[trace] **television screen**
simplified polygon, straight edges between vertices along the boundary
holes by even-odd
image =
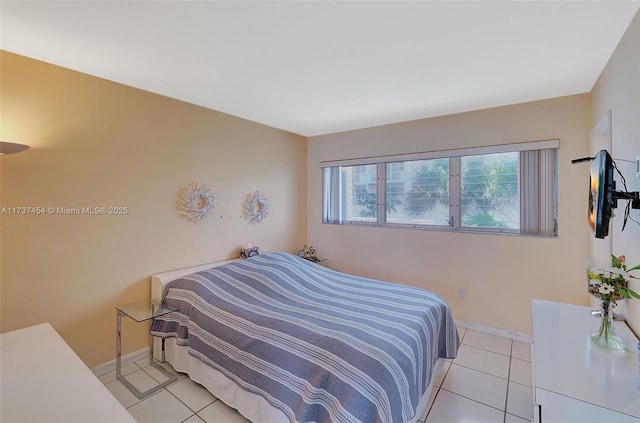
[[[613,176],[613,166],[611,157],[606,150],[601,150],[591,162],[588,209],[588,222],[596,238],[604,239],[608,234],[609,230],[609,223],[611,216],[614,185]]]

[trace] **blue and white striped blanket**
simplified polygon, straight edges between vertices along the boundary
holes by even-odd
[[[268,253],[186,276],[169,284],[165,292],[165,302],[180,310],[154,320],[151,330],[154,336],[177,338],[177,344],[189,346],[189,353],[215,368],[246,390],[260,395],[294,422],[404,422],[413,418],[419,401],[429,384],[435,362],[440,357],[455,358],[458,344],[457,330],[448,306],[439,295],[417,288],[378,281],[339,273],[287,253]]]

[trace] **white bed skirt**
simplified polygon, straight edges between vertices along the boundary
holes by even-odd
[[[188,374],[191,379],[203,386],[216,397],[229,406],[235,409],[246,418],[253,422],[289,423],[288,419],[283,412],[272,406],[262,397],[244,390],[221,373],[188,353],[188,347],[178,346],[175,338],[167,338],[165,345],[166,360],[178,371]],[[417,412],[414,418],[406,423],[415,423],[426,413],[434,381],[441,371],[445,360],[441,358],[435,364],[431,383],[419,403]]]

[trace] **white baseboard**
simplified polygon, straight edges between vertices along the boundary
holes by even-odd
[[[149,347],[144,348],[128,354],[121,357],[121,364],[123,367],[149,357],[150,351]],[[116,371],[116,361],[115,359],[105,363],[97,366],[91,369],[95,376],[99,377],[112,371]]]
[[[533,339],[532,336],[506,330],[494,328],[482,325],[477,323],[464,321],[460,320],[455,320],[456,325],[460,327],[477,331],[510,339],[531,344]]]

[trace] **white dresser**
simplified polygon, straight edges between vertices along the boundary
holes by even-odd
[[[136,421],[95,376],[49,324],[46,323],[0,335],[0,422],[62,422],[66,423],[81,422],[115,422],[122,423]]]
[[[591,308],[539,300],[533,300],[533,369],[534,423],[597,423],[640,422],[640,391],[638,384],[637,340],[624,322],[614,322],[616,332],[627,343],[624,352],[618,352],[598,347],[591,342],[589,335],[599,327],[599,320],[590,314]]]

